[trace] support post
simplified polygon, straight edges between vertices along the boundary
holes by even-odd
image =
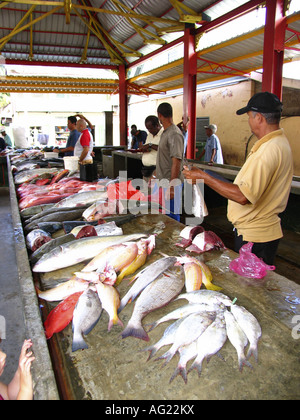
[[[188,135],[188,142],[186,155],[188,159],[195,159],[196,139],[196,97],[197,75],[197,55],[195,49],[195,29],[194,25],[186,24],[184,36],[184,77],[183,100],[183,122],[186,126],[189,118]]]
[[[125,146],[127,145],[127,128],[128,106],[127,84],[126,79],[126,70],[125,65],[121,64],[123,65],[119,65],[119,107],[120,129],[120,145]]]

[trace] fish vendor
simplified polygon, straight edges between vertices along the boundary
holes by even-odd
[[[57,148],[56,148],[52,151],[58,153],[63,153],[65,157],[66,156],[73,156],[74,154],[74,149],[78,139],[80,135],[80,133],[76,128],[77,119],[76,116],[69,116],[68,119],[68,128],[70,132],[67,142],[66,147],[61,149]]]
[[[228,199],[228,206],[227,217],[234,227],[235,237],[235,251],[239,252],[240,247],[248,242],[253,242],[252,252],[268,264],[273,265],[280,238],[283,236],[279,214],[285,210],[288,201],[293,175],[293,158],[289,142],[284,132],[280,127],[280,122],[282,110],[282,104],[275,94],[267,92],[261,92],[252,96],[247,105],[235,112],[239,115],[248,114],[248,123],[252,132],[258,140],[251,149],[246,161],[232,184],[217,179],[196,167],[189,169],[185,166],[183,173],[186,178],[195,182],[199,179],[203,179],[205,184],[224,197]]]
[[[82,118],[77,121],[77,122],[76,126],[77,130],[81,133],[76,143],[74,150],[74,156],[78,156],[79,158],[79,163],[82,164],[88,164],[93,163],[92,153],[93,151],[93,137],[90,131],[88,130],[86,121]]]

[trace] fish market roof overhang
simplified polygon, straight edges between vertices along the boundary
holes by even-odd
[[[64,0],[60,1],[15,0],[0,2],[0,49],[2,60],[6,65],[13,64],[70,67],[77,67],[83,70],[89,68],[108,70],[111,75],[106,78],[41,76],[34,77],[6,75],[1,76],[0,85],[3,92],[34,92],[99,93],[108,94],[117,93],[119,89],[118,73],[120,66],[124,66],[127,72],[127,93],[148,94],[176,89],[183,86],[183,59],[174,60],[162,65],[158,54],[183,43],[183,37],[186,25],[194,25],[199,41],[203,33],[207,33],[224,24],[259,7],[264,7],[264,2],[257,0],[182,0],[141,0],[137,2],[130,0]],[[207,48],[197,50],[197,84],[225,78],[244,75],[263,67],[264,26],[249,33],[238,36]],[[286,18],[284,61],[287,62],[300,57],[300,12]],[[145,72],[146,58],[157,58],[152,69]],[[284,5],[288,8],[290,1],[286,0]]]

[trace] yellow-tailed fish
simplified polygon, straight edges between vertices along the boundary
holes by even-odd
[[[147,255],[150,255],[152,251],[155,246],[155,235],[151,235],[148,239],[144,239],[140,240],[137,244],[138,248],[138,252],[134,260],[129,264],[122,269],[117,278],[116,285],[120,284],[124,277],[133,274],[141,267],[145,264],[147,257]]]
[[[188,256],[184,257],[178,257],[178,260],[177,258],[179,264],[184,264],[184,270],[190,270],[190,271],[194,270],[194,277],[198,269],[195,267],[193,267],[193,265],[197,265],[201,270],[202,276],[202,283],[205,285],[206,289],[211,290],[218,291],[223,289],[213,284],[212,283],[212,274],[208,266],[204,263],[200,261],[193,257],[189,257]],[[191,275],[191,279],[188,281],[192,284],[197,284],[196,277],[193,281],[192,273]],[[201,285],[200,285],[199,289],[193,289],[188,286],[191,289],[188,291],[199,290],[201,286]],[[192,265],[192,268],[190,268],[190,265]]]
[[[118,291],[113,286],[102,283],[96,283],[95,286],[103,308],[107,312],[109,316],[108,330],[109,332],[112,326],[118,324],[124,328],[123,322],[119,319],[117,312],[120,305],[120,299]]]
[[[51,289],[45,290],[47,291],[42,291],[36,288],[37,293],[40,298],[47,301],[58,301],[63,300],[69,296],[73,294],[78,292],[85,291],[89,286],[88,282],[80,279],[74,276],[72,278],[65,282]]]

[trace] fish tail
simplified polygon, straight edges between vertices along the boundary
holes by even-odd
[[[239,369],[241,373],[243,369],[243,366],[247,366],[251,369],[253,369],[253,368],[250,362],[245,359],[247,358],[243,355],[240,355],[238,359],[239,363]]]
[[[166,366],[167,363],[171,360],[174,355],[174,353],[169,350],[170,351],[168,351],[161,356],[155,359],[155,361],[157,361],[161,359],[165,359],[165,361],[162,366],[162,367]]]
[[[177,366],[177,367],[174,372],[171,378],[170,379],[169,383],[170,383],[174,380],[177,375],[181,375],[186,385],[187,383],[187,372],[185,367],[181,366]]]
[[[80,350],[87,349],[88,347],[87,343],[86,343],[81,334],[77,334],[73,336],[72,351],[73,352]]]
[[[148,324],[145,326],[150,327],[147,332],[149,332],[153,330],[158,324],[157,322],[152,322],[154,323]]]
[[[117,324],[121,326],[123,329],[124,327],[124,325],[122,321],[116,316],[114,317],[109,320],[108,327],[108,331],[110,331],[112,327],[112,326]]]
[[[158,350],[154,345],[147,347],[139,351],[148,351],[150,352],[147,360],[148,361],[155,355]]]
[[[198,362],[196,359],[191,366],[189,370],[190,373],[193,369],[196,369],[198,373],[198,377],[202,376],[201,375],[202,369],[202,362]]]
[[[212,282],[207,281],[205,282],[204,283],[206,287],[206,289],[215,291],[219,291],[223,289],[222,288],[211,283]]]
[[[149,341],[149,337],[145,330],[144,329],[141,324],[137,325],[134,324],[129,321],[128,325],[127,326],[123,331],[121,335],[123,339],[130,336],[141,339],[145,341]]]
[[[247,359],[249,359],[251,355],[253,355],[255,359],[256,362],[258,362],[258,353],[257,346],[253,345],[250,345],[250,346],[247,353]]]

